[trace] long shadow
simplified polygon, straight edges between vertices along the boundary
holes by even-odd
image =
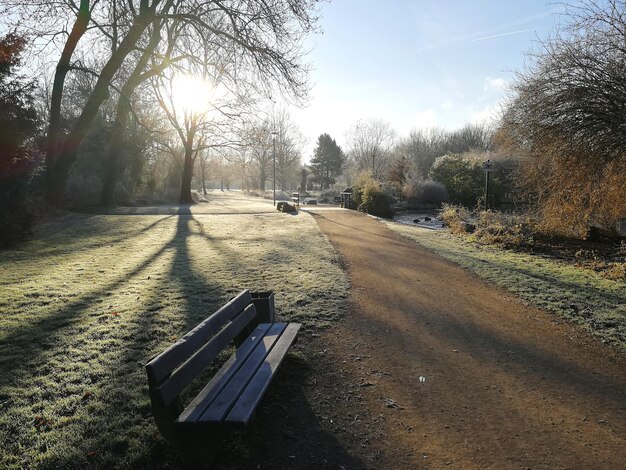
[[[580,369],[558,359],[552,364],[553,356],[529,348],[525,345],[504,340],[489,332],[473,327],[463,332],[462,337],[478,334],[479,338],[468,348],[454,341],[459,335],[458,326],[453,325],[454,332],[449,336],[445,330],[435,331],[431,328],[424,334],[436,336],[444,345],[443,350],[448,351],[458,348],[460,354],[468,352],[472,357],[499,369],[511,378],[519,376],[526,384],[522,387],[532,393],[535,384],[545,396],[527,395],[529,401],[534,401],[556,419],[560,414],[559,407],[564,397],[566,405],[575,409],[574,415],[611,416],[616,429],[601,431],[618,439],[624,429],[615,412],[623,407],[626,397],[622,385],[608,377],[598,377],[585,371],[579,377]],[[459,385],[442,391],[446,396],[445,403],[456,397],[458,405],[458,414],[472,416],[471,410],[481,410],[477,414],[486,418],[484,425],[487,437],[492,439],[489,428],[501,428],[503,433],[510,428],[510,423],[522,423],[515,431],[534,432],[541,435],[542,446],[549,451],[550,460],[559,461],[558,452],[564,452],[572,462],[577,460],[573,455],[588,454],[588,448],[581,445],[570,447],[572,437],[567,428],[547,430],[549,423],[543,418],[532,411],[533,405],[528,406],[528,401],[507,400],[506,394],[489,393],[492,385],[500,386],[489,370],[484,378],[481,374],[485,369],[459,366],[458,355],[441,356],[441,348],[431,349],[432,343],[425,341],[411,359],[427,368],[435,366],[443,374],[453,374]],[[422,341],[405,330],[396,327],[372,315],[367,317],[367,332],[386,331],[386,338],[393,343],[421,345]],[[448,416],[424,407],[412,386],[395,389],[399,399],[416,406],[415,419],[421,422],[425,417],[446,426],[450,424]],[[503,456],[515,454],[528,455],[528,444],[523,440],[511,442],[507,448],[503,448]],[[360,339],[364,342],[371,342],[372,333],[362,333],[356,328],[350,340]],[[519,364],[510,364],[510,354],[521,354],[528,363],[514,359]],[[477,468],[481,458],[469,449],[463,449],[469,452],[468,459],[475,460]],[[378,354],[376,366],[384,371],[386,359]],[[461,434],[465,438],[481,439],[481,429],[477,429],[477,435]],[[546,381],[557,386],[552,392],[546,390]],[[489,343],[485,350],[481,350],[480,343],[485,341]],[[438,406],[438,398],[434,399],[426,404]],[[567,397],[567,391],[575,391],[575,398]],[[475,388],[461,388],[465,384],[476,384]],[[377,344],[375,348],[384,350],[384,344]],[[489,357],[489,351],[497,353],[497,357]],[[458,425],[462,429],[466,426],[461,419]],[[513,396],[516,390],[508,390]],[[541,465],[550,465],[547,461]],[[466,468],[475,467],[468,464]]]
[[[65,331],[81,320],[81,315],[94,303],[104,295],[121,287],[132,278],[138,275],[158,259],[169,246],[166,244],[147,257],[131,271],[106,285],[87,294],[57,311],[47,314],[37,321],[22,325],[4,334],[1,339],[0,348],[0,371],[5,385],[11,384],[19,378],[19,371],[28,369],[37,359],[41,352],[65,333]]]
[[[98,414],[67,437],[74,449],[81,449],[82,460],[76,461],[76,454],[67,457],[72,461],[58,457],[55,464],[69,468],[96,466],[115,468],[124,460],[124,465],[136,468],[175,468],[180,466],[174,449],[155,438],[156,427],[152,420],[144,372],[142,365],[154,354],[162,350],[174,341],[172,335],[178,337],[209,315],[235,292],[228,292],[229,287],[206,281],[211,277],[195,271],[192,263],[189,241],[200,235],[209,242],[215,243],[210,234],[199,230],[202,226],[187,209],[178,214],[176,232],[173,237],[145,258],[130,272],[66,305],[60,310],[28,324],[12,330],[3,336],[1,372],[4,386],[9,387],[38,362],[42,352],[50,347],[57,347],[60,338],[70,333],[87,309],[107,293],[120,288],[153,264],[159,262],[165,253],[173,252],[169,271],[155,287],[151,287],[152,297],[142,302],[142,311],[134,314],[133,318],[111,332],[119,341],[115,350],[120,354],[111,360],[111,352],[104,343],[95,347],[107,352],[102,359],[106,369],[104,377],[93,384],[95,394],[104,406],[93,411]],[[304,396],[300,385],[288,387],[285,393],[291,409],[298,417],[298,428],[293,435],[303,432],[316,442],[314,449],[321,452],[320,459],[312,460],[310,465],[296,468],[338,468],[338,465],[324,466],[324,461],[341,463],[348,468],[363,468],[355,459],[350,457],[332,435],[322,428]],[[268,457],[277,440],[288,440],[282,431],[293,423],[285,419],[284,413],[274,411],[267,414],[261,411],[255,422],[261,438],[254,433],[243,438],[250,455]],[[165,289],[180,289],[180,307],[173,317],[162,318],[160,292]],[[139,439],[149,451],[137,460],[128,459],[129,439]],[[217,243],[216,247],[220,255],[231,257],[240,264],[246,264],[239,251],[232,250],[224,255],[225,245]],[[285,442],[284,452],[273,453],[285,465],[272,468],[294,468],[286,453],[290,446]],[[272,403],[284,406],[281,393],[260,406],[261,410],[272,409]],[[95,440],[103,455],[87,457]],[[273,426],[278,437],[262,432],[269,425]],[[125,429],[112,429],[112,423]],[[93,433],[94,426],[100,428],[101,432]]]
[[[221,286],[209,283],[207,279],[193,271],[188,244],[192,234],[190,225],[193,218],[189,212],[183,213],[178,215],[176,234],[164,247],[164,251],[174,251],[169,271],[162,279],[160,285],[155,286],[152,297],[142,306],[142,311],[137,313],[130,327],[126,328],[124,334],[125,343],[118,358],[111,365],[111,379],[106,384],[107,407],[102,416],[116,416],[115,422],[125,421],[129,429],[135,429],[140,422],[144,431],[140,436],[124,436],[124,429],[118,429],[101,437],[98,448],[108,448],[113,457],[108,466],[117,467],[127,451],[127,442],[123,439],[113,444],[109,436],[121,434],[126,439],[139,438],[145,441],[145,447],[149,450],[127,465],[131,468],[176,468],[184,464],[179,459],[176,449],[169,445],[163,445],[163,441],[153,439],[156,429],[147,392],[147,379],[142,365],[155,355],[163,351],[177,339],[217,309],[219,300],[222,295]],[[162,314],[161,294],[165,291],[176,292],[181,304],[176,306],[174,316],[170,313],[166,319]]]
[[[222,470],[246,468],[264,468],[280,470],[355,469],[369,468],[361,459],[349,451],[328,428],[329,424],[324,425],[318,412],[316,412],[305,391],[306,384],[312,381],[311,375],[316,373],[311,368],[288,358],[282,366],[261,404],[255,418],[248,429],[239,433],[227,442],[218,454],[217,468]],[[243,446],[247,451],[241,452]]]
[[[507,364],[509,374],[517,374],[537,383],[545,380],[559,386],[564,385],[582,396],[589,398],[594,397],[612,401],[614,405],[618,407],[626,403],[626,390],[623,388],[625,381],[623,376],[620,381],[617,377],[606,375],[601,371],[589,371],[548,351],[535,344],[529,344],[510,337],[504,337],[494,330],[488,330],[464,318],[459,314],[445,316],[438,312],[420,311],[410,299],[406,299],[401,305],[399,312],[404,316],[417,319],[424,334],[434,336],[442,343],[449,345],[449,350],[457,349],[487,364],[501,368],[503,363]],[[393,329],[396,335],[403,337],[405,341],[419,344],[421,339],[408,335],[407,331],[402,331],[370,314],[367,320],[382,331]],[[379,309],[386,309],[383,298]],[[396,295],[396,304],[400,295]]]
[[[116,469],[127,456],[130,440],[142,440],[150,451],[131,464],[135,468],[170,468],[178,466],[175,450],[154,439],[156,425],[152,420],[143,366],[150,357],[163,350],[173,342],[172,336],[178,337],[215,310],[221,294],[219,286],[209,284],[206,279],[193,271],[187,245],[191,232],[190,227],[191,213],[184,213],[178,216],[177,229],[173,237],[128,274],[84,297],[66,308],[35,323],[15,330],[2,340],[13,349],[12,355],[21,359],[13,362],[6,354],[1,355],[7,362],[2,367],[3,385],[8,386],[30,367],[44,349],[63,335],[78,321],[84,310],[105,293],[121,287],[167,252],[175,250],[169,271],[151,290],[152,295],[141,304],[142,311],[136,312],[130,322],[113,325],[110,334],[118,340],[116,350],[120,354],[112,360],[106,341],[90,347],[102,348],[101,364],[106,371],[98,373],[107,380],[99,380],[90,386],[99,403],[105,405],[92,409],[89,422],[67,437],[74,449],[82,449],[78,456],[70,454],[62,467],[67,468],[107,467]],[[163,318],[162,291],[182,290],[177,297],[182,303],[175,313]],[[97,456],[89,457],[90,449],[100,449]],[[101,432],[93,434],[94,422]],[[112,429],[110,422],[124,428]],[[138,435],[138,424],[144,431]],[[59,456],[56,465],[64,461]]]
[[[339,468],[340,463],[349,468],[364,468],[360,461],[349,455],[332,435],[323,429],[302,391],[303,369],[287,360],[281,372],[272,385],[259,409],[259,414],[248,431],[227,439],[218,455],[222,466],[248,467],[266,461],[270,468]],[[169,274],[163,284],[176,283],[182,290],[182,305],[179,311],[185,326],[179,331],[173,332],[177,336],[182,335],[215,310],[226,300],[221,286],[208,283],[206,278],[193,270],[188,241],[199,235],[204,239],[212,240],[201,224],[190,214],[179,214],[176,235],[165,248],[175,250]],[[119,360],[118,367],[135,364],[137,360],[145,362],[155,353],[165,348],[171,340],[154,338],[154,323],[159,313],[148,305],[148,311],[138,316],[133,331],[127,334],[129,340]],[[175,451],[171,446],[154,445],[150,453],[132,465],[136,468],[150,467],[154,468],[175,466],[179,464]],[[301,459],[295,467],[290,457],[290,436],[296,436],[312,446],[310,462],[305,465]],[[112,403],[111,413],[127,412],[137,420],[145,417],[147,405],[134,409],[127,407],[120,410],[119,403]],[[128,382],[128,375],[121,370],[116,375],[116,380],[110,385],[114,388],[124,388]],[[242,455],[236,450],[241,446],[245,447],[247,458],[237,460]],[[158,300],[155,296],[151,303],[158,307]],[[297,416],[295,422],[285,417]],[[235,462],[229,461],[235,455]]]
[[[170,273],[170,279],[178,282],[183,289],[184,301],[187,306],[186,311],[186,328],[190,329],[213,312],[236,292],[224,292],[222,285],[208,285],[206,276],[199,275],[192,267],[189,249],[189,243],[196,234],[192,228],[192,224],[203,230],[202,224],[197,221],[189,209],[178,216],[177,230],[175,237],[178,241]],[[209,234],[204,233],[205,237],[210,240]]]
[[[141,235],[151,230],[173,216],[169,216],[160,219],[142,228],[123,235],[112,238],[105,237],[110,233],[115,231],[119,224],[108,222],[99,224],[97,228],[97,238],[104,237],[101,241],[95,242],[85,242],[81,240],[93,237],[94,233],[91,231],[85,231],[84,228],[77,232],[72,228],[64,228],[44,237],[39,238],[38,241],[54,241],[58,248],[52,249],[48,249],[38,254],[38,259],[42,260],[50,258],[55,256],[68,254],[76,252],[76,244],[80,244],[80,250],[97,249],[101,247],[123,242]],[[6,263],[16,262],[15,257],[22,253],[18,251],[10,252],[10,256],[6,258],[0,257],[0,266]],[[25,257],[30,258],[30,252],[25,252]],[[65,237],[60,236],[67,231],[69,236]]]
[[[518,273],[531,279],[539,280],[542,284],[556,285],[560,288],[566,289],[572,291],[578,291],[581,287],[579,284],[552,277],[547,274],[543,274],[519,267],[513,266],[509,264],[496,264],[504,269]],[[622,296],[608,292],[605,290],[592,286],[585,286],[585,292],[590,291],[597,297],[609,298],[618,304],[626,301],[626,295]],[[494,261],[483,260],[477,256],[473,256],[470,252],[463,255],[485,266],[490,266],[494,265]],[[436,253],[440,252],[452,258],[459,255],[453,251],[444,249],[438,249]]]

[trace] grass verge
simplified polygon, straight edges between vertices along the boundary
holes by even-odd
[[[277,319],[303,322],[307,331],[324,327],[342,314],[347,293],[347,281],[334,251],[311,217],[304,215],[292,216],[279,213],[249,214],[189,214],[173,215],[72,215],[40,227],[36,239],[17,250],[0,252],[0,468],[178,468],[177,458],[170,446],[164,444],[152,419],[143,364],[244,288],[276,291]]]
[[[596,272],[543,256],[506,250],[495,245],[482,245],[468,241],[444,231],[436,231],[387,222],[389,228],[416,242],[423,247],[467,269],[481,278],[493,283],[514,293],[529,303],[555,313],[564,318],[584,326],[603,341],[626,351],[626,283],[618,280],[606,279]]]

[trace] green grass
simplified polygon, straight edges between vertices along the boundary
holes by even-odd
[[[343,313],[348,285],[333,249],[310,216],[272,213],[216,215],[195,213],[190,215],[71,215],[40,227],[36,239],[17,250],[0,252],[0,468],[115,468],[177,467],[175,456],[159,435],[151,415],[143,364],[243,288],[276,291],[277,318],[302,322],[308,331],[325,326]]]
[[[481,278],[510,291],[532,304],[545,309],[571,321],[583,325],[603,341],[611,344],[622,350],[626,350],[626,283],[604,278],[594,271],[574,266],[565,262],[541,256],[507,250],[491,245],[483,245],[460,238],[445,231],[436,231],[387,222],[389,227],[427,249],[467,269]]]

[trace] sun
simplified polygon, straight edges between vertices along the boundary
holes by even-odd
[[[172,96],[173,104],[177,112],[196,115],[206,112],[210,108],[213,89],[213,85],[199,77],[190,75],[176,75],[172,81]]]

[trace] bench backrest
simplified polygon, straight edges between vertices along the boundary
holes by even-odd
[[[172,404],[184,389],[242,332],[256,325],[257,314],[250,291],[245,290],[238,295],[186,334],[177,342],[160,354],[149,361],[146,365],[151,398],[158,407],[167,407]]]

